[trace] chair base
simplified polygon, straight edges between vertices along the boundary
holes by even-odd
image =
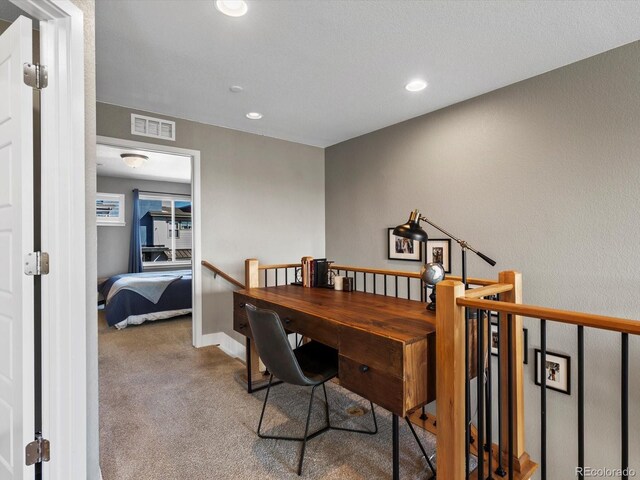
[[[262,434],[261,429],[270,390],[272,385],[273,375],[270,375],[269,383],[267,389],[259,422],[257,434],[260,438],[302,442],[302,446],[298,466],[297,474],[301,476],[307,441],[312,439],[330,430],[335,430],[373,435],[378,432],[378,427],[373,404],[374,403],[370,402],[374,425],[374,430],[366,430],[337,427],[332,426],[330,422],[330,418],[327,393],[325,383],[326,381],[313,386],[307,414],[304,436],[300,437],[279,436]],[[322,384],[325,399],[325,408],[326,426],[312,433],[308,432],[314,397],[316,388]]]

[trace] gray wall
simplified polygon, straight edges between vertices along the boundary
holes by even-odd
[[[332,146],[326,150],[326,254],[340,263],[402,269],[418,266],[386,260],[386,228],[405,222],[411,209],[420,208],[424,214],[499,262],[493,270],[473,254],[468,263],[472,276],[496,277],[499,270],[516,269],[524,273],[524,302],[555,307],[640,319],[640,255],[638,250],[640,195],[640,41],[450,107]],[[619,336],[590,330],[586,331],[587,465],[612,468],[619,464]],[[554,325],[549,328],[548,349],[572,355],[574,393],[570,396],[549,391],[549,470],[553,479],[575,478],[571,465],[576,463],[576,329]],[[533,384],[533,360],[526,366],[527,448],[534,459],[539,459],[539,388]],[[640,420],[639,373],[631,367],[631,431],[636,433]],[[531,348],[539,345],[538,321],[527,320]],[[631,448],[632,466],[640,470],[640,443],[633,438]],[[633,338],[631,365],[638,365],[640,344]],[[459,273],[459,248],[452,247],[454,273]],[[444,236],[433,229],[426,229],[434,239]]]
[[[322,149],[204,124],[102,103],[97,104],[97,127],[99,135],[199,150],[201,154],[202,210],[202,258],[218,266],[231,275],[244,282],[244,258],[257,258],[263,263],[277,263],[298,261],[303,255],[324,256],[325,243],[324,192],[324,153]],[[219,277],[215,279],[208,271],[203,270],[203,333],[225,332],[242,341],[232,328],[232,288]],[[132,112],[161,117],[176,121],[176,142],[130,135],[130,116]]]
[[[102,176],[97,176],[97,191],[101,193],[110,193],[125,194],[125,226],[97,226],[97,267],[98,277],[105,277],[127,272],[131,232],[131,220],[133,213],[133,189],[137,188],[141,190],[185,194],[191,194],[191,184],[168,182]]]

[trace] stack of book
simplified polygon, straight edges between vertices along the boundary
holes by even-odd
[[[302,258],[301,264],[302,266],[302,286],[311,288],[316,287],[327,287],[329,284],[329,276],[330,264],[332,263],[325,258],[321,259],[314,259],[308,256]]]

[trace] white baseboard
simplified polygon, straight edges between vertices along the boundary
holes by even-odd
[[[201,347],[217,345],[223,352],[232,357],[245,361],[245,346],[231,337],[227,334],[223,332],[219,332],[215,333],[207,334],[201,336]]]

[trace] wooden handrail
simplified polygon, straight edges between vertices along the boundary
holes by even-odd
[[[289,263],[287,264],[283,264],[263,265],[259,265],[258,268],[260,270],[279,269],[286,268],[297,268],[301,267],[301,263]]]
[[[491,295],[494,295],[507,292],[513,290],[513,285],[509,284],[494,284],[468,290],[465,293],[465,298],[474,298],[472,299],[480,298]]]
[[[217,267],[208,262],[203,260],[201,263],[204,267],[215,273],[213,274],[220,275],[224,279],[233,285],[241,289],[245,289],[245,285],[240,282],[224,272]]]
[[[496,311],[508,314],[520,315],[525,317],[545,319],[573,325],[583,326],[636,335],[640,335],[640,321],[571,311],[530,305],[488,300],[468,298],[457,298],[457,305],[479,309]]]

